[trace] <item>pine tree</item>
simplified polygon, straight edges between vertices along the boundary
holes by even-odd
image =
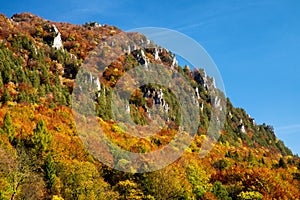
[[[24,103],[28,101],[28,94],[27,96],[26,92],[22,91],[20,91],[17,97],[18,104],[19,103]]]
[[[248,156],[248,160],[250,163],[255,161],[255,157],[252,151],[249,151]]]
[[[2,74],[0,70],[0,87],[4,86],[3,85],[3,83]]]
[[[17,72],[16,70],[16,74],[17,78],[16,76],[18,82],[21,83],[28,83],[28,81],[24,70],[20,68],[18,68]]]
[[[279,161],[278,167],[279,166],[281,168],[287,168],[287,165],[283,158],[281,157]]]
[[[47,184],[47,188],[50,190],[52,190],[55,184],[57,176],[56,178],[56,171],[54,162],[52,156],[49,154],[48,154],[46,159],[44,168],[45,172],[45,177]]]
[[[38,89],[38,93],[39,97],[45,97],[46,93],[46,89],[45,85],[41,85]]]
[[[3,76],[2,76],[4,84],[6,84],[10,82],[12,78],[12,73],[9,61],[8,60],[2,72],[3,74]]]
[[[228,200],[232,200],[230,199],[232,198],[228,197],[228,193],[225,187],[226,186],[223,186],[221,182],[217,181],[213,184],[212,193],[218,198],[216,199]]]
[[[3,126],[2,129],[4,133],[5,134],[6,134],[11,142],[12,142],[15,137],[15,130],[12,122],[10,116],[11,115],[7,112],[5,115],[3,122]]]
[[[38,72],[39,71],[35,71],[33,72],[32,73],[30,79],[31,79],[32,85],[34,88],[38,88],[40,84],[40,78]]]
[[[8,88],[5,88],[4,93],[2,97],[2,101],[4,104],[11,100],[11,97],[7,89]]]
[[[43,120],[40,120],[37,125],[35,129],[34,130],[34,134],[31,139],[32,143],[33,144],[35,149],[39,152],[43,152],[47,150],[48,147],[51,142],[52,137],[51,136],[48,132],[48,131],[45,124]]]
[[[49,76],[47,68],[44,66],[42,66],[41,69],[41,76],[40,80],[41,78],[41,83],[44,84],[49,84]]]

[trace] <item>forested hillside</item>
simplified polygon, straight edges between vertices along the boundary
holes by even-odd
[[[29,13],[15,14],[10,18],[0,15],[0,188],[0,199],[138,199],[300,199],[300,158],[296,156],[277,138],[271,125],[258,124],[241,108],[237,108],[232,105],[229,98],[225,99],[226,109],[226,120],[219,139],[213,149],[203,158],[198,157],[202,143],[206,138],[213,107],[219,107],[220,99],[210,99],[210,87],[216,93],[223,95],[214,85],[214,79],[206,75],[205,70],[199,70],[186,66],[178,66],[174,54],[163,48],[154,48],[137,49],[133,47],[124,47],[117,43],[112,45],[125,53],[107,66],[101,78],[79,72],[88,57],[99,52],[94,51],[109,38],[124,32],[113,26],[99,24],[95,22],[77,25],[49,21]],[[156,105],[161,118],[165,123],[154,137],[140,139],[131,135],[130,125],[116,122],[112,109],[113,90],[118,81],[130,70],[141,64],[149,68],[153,64],[161,64],[177,72],[186,78],[193,89],[191,95],[200,112],[199,125],[192,143],[185,151],[183,155],[172,164],[162,169],[146,173],[124,172],[110,168],[97,160],[88,150],[80,138],[72,110],[76,89],[87,90],[83,84],[79,86],[75,79],[80,76],[85,77],[97,88],[94,101],[98,123],[110,141],[129,151],[141,153],[150,152],[164,147],[180,129],[181,117],[178,102],[171,90],[154,84],[147,84],[136,89],[130,97],[129,104],[123,108],[137,125],[141,126],[149,124],[153,118],[149,109]],[[120,167],[125,166],[130,162],[112,153],[110,158]],[[137,33],[132,33],[132,38],[137,41],[146,42],[148,38]],[[111,56],[111,48],[104,48],[100,51],[106,59]],[[110,148],[102,151],[112,151]]]

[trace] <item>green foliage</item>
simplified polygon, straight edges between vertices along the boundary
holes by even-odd
[[[12,71],[10,65],[7,63],[3,63],[3,65],[1,66],[3,66],[1,70],[2,74],[2,79],[4,84],[6,84],[10,82],[12,78]]]
[[[121,133],[125,133],[125,131],[117,124],[112,126],[112,130],[113,132],[121,134]]]
[[[21,67],[22,65],[22,61],[14,56],[14,52],[8,49],[6,46],[0,45],[0,69],[2,77],[3,84],[6,84],[13,80],[13,75],[12,70],[15,70]]]
[[[248,162],[253,164],[256,160],[254,155],[252,151],[249,151],[248,153],[248,157],[247,158]]]
[[[283,156],[292,155],[293,155],[292,151],[288,148],[285,146],[283,142],[279,140],[279,141],[276,142],[276,148],[279,149],[279,150]]]
[[[249,191],[245,192],[241,192],[238,196],[238,200],[253,200],[253,199],[257,200],[261,200],[263,197],[264,196],[260,193],[256,191]]]
[[[49,78],[48,69],[44,66],[42,66],[41,69],[41,73],[40,78],[41,84],[49,84]]]
[[[109,200],[117,198],[117,194],[113,192],[109,191],[109,186],[102,178],[96,168],[96,166],[89,162],[80,162],[75,160],[70,163],[61,163],[59,167],[58,174],[62,184],[61,189],[61,193],[62,197],[66,200],[71,200],[76,199],[80,200],[89,199],[101,199],[105,200],[105,199]]]
[[[9,198],[6,198],[3,191],[0,191],[0,200],[5,200]]]
[[[5,115],[3,122],[3,125],[2,130],[4,134],[8,137],[11,142],[14,140],[15,136],[15,129],[10,117],[10,114],[7,112]]]
[[[3,87],[4,83],[3,84],[2,72],[0,70],[0,88]]]
[[[235,160],[239,160],[240,156],[238,152],[239,151],[233,151],[235,152],[228,151],[225,155],[225,157],[231,158]]]
[[[216,199],[223,200],[232,200],[230,199],[232,198],[228,197],[228,193],[225,187],[226,186],[223,186],[221,182],[217,181],[213,184],[212,191],[212,193],[218,198]]]
[[[6,90],[5,88],[4,93],[2,97],[2,102],[5,104],[11,100],[11,97],[9,92],[7,88]]]
[[[56,178],[56,173],[55,164],[51,155],[49,153],[46,158],[44,167],[46,183],[47,183],[47,188],[51,191],[54,187],[56,182],[57,176]]]
[[[287,168],[287,165],[284,159],[281,157],[279,160],[278,167],[283,168]]]
[[[56,60],[56,61],[64,66],[64,76],[69,78],[73,78],[74,79],[78,72],[80,65],[79,61],[76,59],[72,58],[70,54],[68,52],[61,50],[59,50],[52,48],[49,56],[52,60]]]
[[[187,177],[188,181],[192,184],[193,188],[193,192],[198,200],[200,198],[208,191],[209,191],[209,183],[210,177],[205,170],[200,167],[201,166],[189,165],[187,168]]]
[[[98,116],[105,120],[108,120],[112,118],[111,102],[112,98],[112,93],[110,88],[106,88],[104,85],[104,88],[100,91],[99,96],[97,100],[96,108],[96,112]]]
[[[34,133],[32,137],[31,136],[31,141],[34,146],[34,148],[37,152],[42,153],[40,152],[45,152],[50,144],[52,140],[52,136],[48,132],[47,128],[43,120],[40,120],[37,124],[35,130],[34,128]]]
[[[193,163],[186,164],[185,161],[199,153],[193,151],[200,149],[205,135],[210,123],[218,123],[211,120],[212,103],[208,89],[204,85],[204,70],[191,70],[188,66],[175,68],[185,77],[193,88],[198,88],[200,93],[199,103],[205,105],[201,111],[198,132],[190,150],[170,166],[154,172],[141,174],[125,173],[106,167],[93,158],[83,146],[78,137],[70,109],[65,107],[72,105],[70,96],[82,59],[106,36],[116,29],[109,26],[103,26],[98,29],[88,28],[66,24],[57,24],[67,48],[61,51],[50,47],[53,41],[54,35],[51,31],[51,23],[27,15],[24,26],[14,26],[12,30],[3,29],[0,36],[3,41],[0,45],[0,83],[3,123],[0,133],[0,199],[50,199],[54,200],[73,199],[221,199],[299,199],[299,177],[300,162],[298,157],[284,157],[293,153],[275,135],[273,127],[269,125],[256,125],[243,108],[236,108],[227,99],[227,117],[220,141],[210,153],[205,160],[194,159]],[[123,124],[114,122],[112,113],[113,87],[122,74],[140,64],[134,52],[121,57],[105,71],[100,90],[95,92],[81,84],[83,91],[91,92],[93,99],[88,109],[93,115],[95,104],[97,116],[105,120],[99,120],[105,134],[123,147],[133,142],[125,134],[129,129]],[[171,109],[166,115],[160,106],[158,113],[165,119],[169,119],[170,124],[166,131],[154,138],[143,138],[141,144],[133,145],[138,152],[150,151],[157,147],[162,148],[172,133],[185,119],[181,119],[180,105],[171,89],[163,88],[164,99]],[[130,116],[134,122],[143,125],[150,122],[144,107],[151,108],[153,99],[143,97],[147,89],[158,90],[162,87],[154,84],[141,86],[130,97]],[[107,151],[114,155],[108,158],[121,168],[125,168],[134,163],[118,149],[110,146],[102,151]],[[159,54],[165,65],[173,61],[171,53],[165,51]],[[151,62],[161,62],[152,60],[151,49],[144,52]],[[242,134],[239,129],[242,123],[245,127],[248,134]],[[273,164],[279,153],[283,156],[276,165]],[[34,27],[26,26],[28,18]],[[212,78],[207,77],[208,85],[212,83]],[[105,56],[111,56],[108,47]],[[5,22],[0,15],[1,25]],[[47,120],[48,130],[43,120]],[[113,112],[115,116],[123,113]],[[217,88],[214,92],[221,93]],[[10,116],[13,116],[13,124]]]
[[[153,172],[146,174],[145,178],[143,182],[143,187],[145,191],[144,193],[152,195],[155,199],[189,199],[192,195],[190,194],[191,190],[190,186],[186,181],[185,183],[185,178],[183,174],[179,174],[183,172],[182,170],[176,170],[176,168],[173,168],[169,166],[169,167]]]
[[[213,166],[217,169],[221,171],[221,170],[225,170],[229,165],[229,164],[228,160],[224,159],[221,159],[219,160],[215,162],[214,162]]]
[[[144,199],[143,196],[144,196],[142,192],[138,187],[138,186],[135,182],[128,180],[124,180],[126,181],[121,181],[115,186],[115,190],[119,192],[120,196],[120,200],[135,199]]]
[[[29,39],[28,36],[24,35],[22,35],[19,33],[16,38],[15,37],[13,41],[12,42],[12,47],[13,47],[19,50],[23,49],[27,50],[32,53],[33,51],[34,53],[34,50],[33,45],[34,45],[32,40]]]
[[[36,70],[32,72],[31,73],[30,78],[32,85],[34,88],[38,88],[40,85],[40,79],[39,74],[37,70]]]

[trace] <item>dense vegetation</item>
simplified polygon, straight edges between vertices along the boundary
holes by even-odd
[[[300,159],[296,156],[276,137],[272,126],[264,124],[258,126],[243,108],[235,108],[227,98],[227,112],[226,121],[220,139],[211,152],[205,158],[199,159],[198,153],[208,128],[211,109],[213,103],[203,82],[203,71],[192,70],[187,66],[175,69],[188,79],[193,87],[199,89],[199,109],[203,108],[197,134],[193,142],[180,159],[164,169],[148,173],[125,173],[110,168],[97,161],[87,150],[79,139],[71,109],[72,103],[71,95],[75,84],[74,80],[82,63],[98,44],[107,38],[123,31],[111,26],[105,25],[101,26],[96,23],[87,23],[83,25],[75,25],[47,21],[31,14],[23,13],[9,19],[0,14],[0,97],[1,102],[0,117],[0,199],[159,199],[300,199]],[[154,96],[145,96],[148,90],[164,92],[164,101],[168,103],[170,110],[165,116],[169,125],[150,140],[137,139],[126,133],[126,128],[114,122],[110,105],[113,88],[117,81],[128,70],[139,64],[137,57],[138,50],[123,56],[108,66],[101,80],[101,89],[95,103],[99,123],[111,141],[123,148],[135,152],[148,152],[160,148],[168,143],[177,130],[180,116],[174,94],[166,88],[155,85],[148,85],[138,88],[130,98],[130,115],[137,124],[146,124],[150,121],[146,108],[152,107]],[[172,54],[166,50],[160,52],[160,61],[154,60],[153,49],[145,49],[146,55],[150,62],[171,66]],[[64,49],[56,49],[52,47],[55,34],[52,29],[53,23],[61,33]],[[136,33],[136,37],[144,38]]]

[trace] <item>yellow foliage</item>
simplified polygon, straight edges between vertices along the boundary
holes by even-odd
[[[52,197],[52,200],[64,200],[62,197],[55,195]]]

